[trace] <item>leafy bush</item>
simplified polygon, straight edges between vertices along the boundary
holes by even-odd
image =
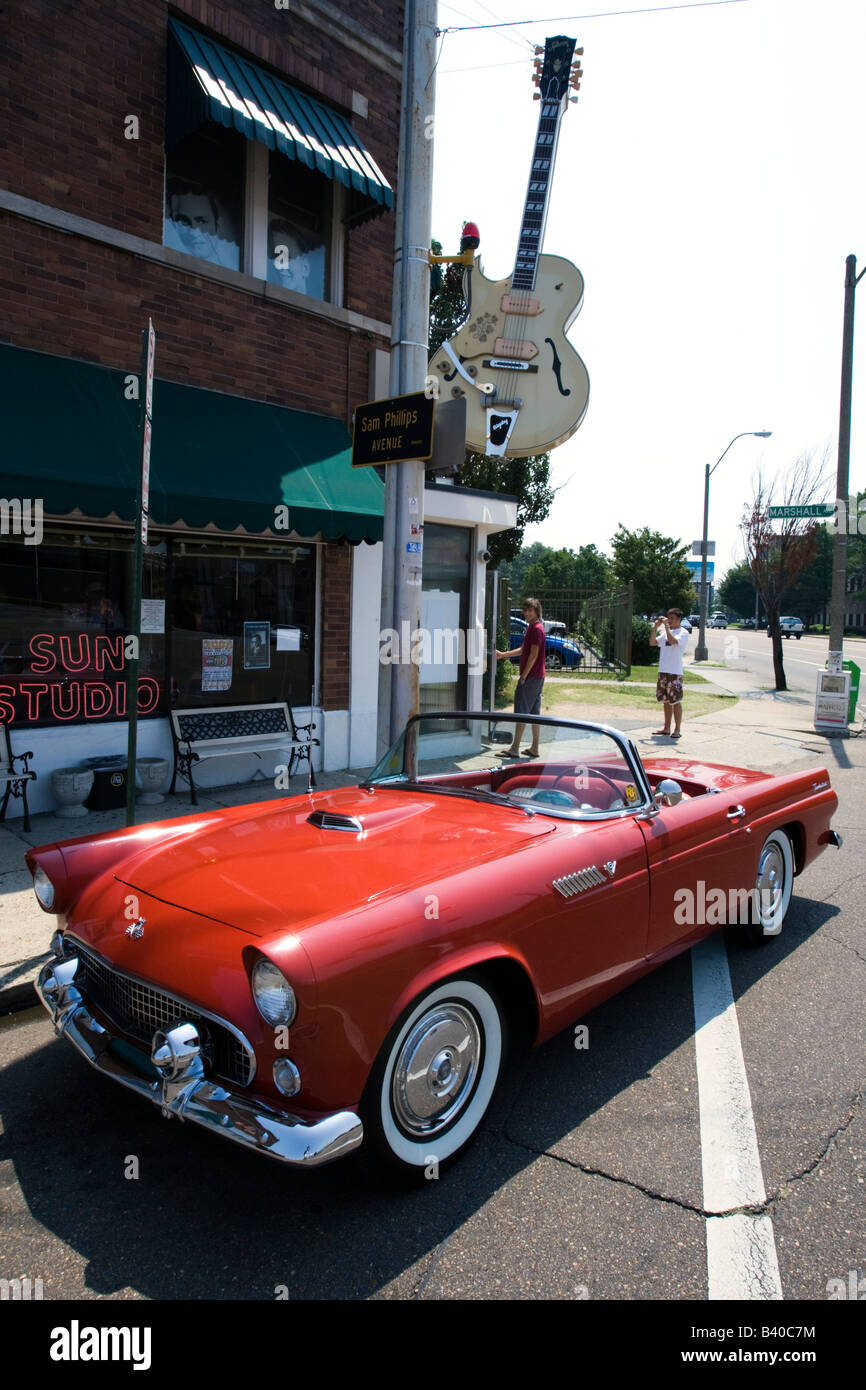
[[[632,665],[647,665],[653,663],[657,656],[657,649],[650,646],[651,624],[647,621],[638,617],[632,617]]]

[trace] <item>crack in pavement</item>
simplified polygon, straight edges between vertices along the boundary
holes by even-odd
[[[857,1092],[853,1098],[847,1115],[829,1135],[820,1153],[800,1170],[787,1178],[760,1203],[749,1204],[721,1211],[711,1211],[695,1203],[650,1188],[634,1180],[593,1167],[567,1157],[513,1138],[504,1128],[499,1136],[513,1146],[563,1164],[589,1176],[597,1176],[613,1183],[626,1186],[653,1200],[675,1206],[682,1210],[707,1218],[724,1218],[737,1215],[755,1216],[765,1214],[775,1208],[776,1204],[792,1195],[793,1185],[807,1179],[825,1158],[838,1137],[848,1129],[862,1106],[862,1092]]]
[[[853,953],[859,959],[866,962],[866,955],[864,955],[855,947],[849,945],[833,935],[832,933],[826,932],[825,935],[843,948]]]

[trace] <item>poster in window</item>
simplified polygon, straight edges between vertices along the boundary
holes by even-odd
[[[230,689],[232,681],[233,639],[202,639],[202,691],[220,691]]]
[[[244,623],[244,669],[270,669],[270,622],[253,621]]]

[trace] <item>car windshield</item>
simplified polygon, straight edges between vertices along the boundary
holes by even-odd
[[[518,806],[527,811],[576,819],[626,815],[650,804],[651,793],[638,756],[622,735],[602,726],[535,717],[518,720],[512,715],[444,712],[438,715],[416,716],[366,781],[366,787],[423,787],[449,794]],[[515,734],[521,734],[520,752],[513,751]]]

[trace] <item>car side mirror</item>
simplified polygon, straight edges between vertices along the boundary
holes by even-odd
[[[679,783],[672,779],[664,779],[657,785],[657,798],[664,805],[669,807],[677,805],[681,801],[683,794],[682,789]]]

